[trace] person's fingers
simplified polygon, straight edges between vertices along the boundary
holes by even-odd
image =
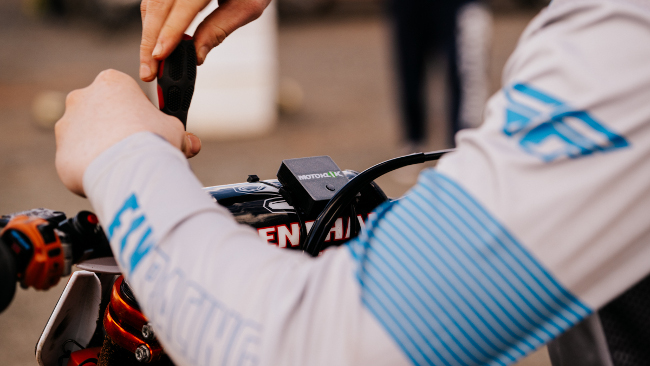
[[[207,55],[210,50],[220,44],[224,39],[238,28],[258,18],[271,0],[235,1],[222,1],[219,2],[219,7],[207,17],[203,21],[198,27],[194,35],[195,45],[197,52],[197,63],[200,65],[204,62]]]
[[[219,7],[212,13],[205,18],[197,28],[194,35],[194,41],[197,54],[197,64],[202,66],[209,51],[224,41],[229,34],[223,27],[225,27],[224,20],[228,20],[226,15],[224,16],[223,8]]]
[[[92,83],[88,88],[102,88],[109,87],[122,93],[127,93],[130,95],[137,95],[142,98],[146,98],[146,96],[135,80],[128,75],[120,71],[113,69],[108,69],[100,72]],[[87,90],[87,88],[78,90],[81,91]]]
[[[142,0],[140,5],[141,19],[141,23],[144,24],[144,22],[146,15],[146,8],[148,0]]]
[[[75,104],[78,99],[81,92],[81,91],[82,90],[78,89],[72,91],[67,94],[65,102],[66,109],[70,108]]]
[[[183,34],[197,14],[209,3],[209,0],[195,0],[191,1],[185,0],[177,0],[174,4],[159,34],[156,45],[153,50],[153,58],[157,60],[163,60],[171,54],[182,38]]]
[[[141,13],[143,17],[143,27],[142,38],[140,48],[140,78],[144,81],[153,81],[158,70],[158,61],[152,55],[161,30],[176,0],[144,0],[141,4]]]
[[[197,155],[200,151],[202,146],[200,139],[195,135],[186,131],[184,138],[181,148],[182,151],[188,159],[193,157]]]
[[[141,39],[140,56],[140,65],[139,72],[140,78],[144,81],[149,81],[151,77],[152,71],[150,65],[150,58],[142,54],[142,41]],[[141,23],[143,26],[143,34],[144,32],[144,27],[146,16],[146,12],[148,0],[142,0],[140,5],[141,19]]]

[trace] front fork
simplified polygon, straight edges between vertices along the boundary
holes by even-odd
[[[141,312],[129,286],[121,275],[117,277],[112,274],[98,274],[102,287],[102,299],[100,307],[96,330],[87,348],[81,349],[70,353],[67,366],[141,366],[147,364],[153,366],[166,366],[174,365],[165,353],[156,338],[153,330],[145,316]]]

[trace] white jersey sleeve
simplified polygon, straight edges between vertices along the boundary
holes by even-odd
[[[115,256],[166,350],[178,365],[378,365],[509,365],[588,316],[650,272],[650,102],[650,6],[638,0],[555,0],[527,29],[505,70],[503,89],[490,100],[482,128],[458,133],[457,151],[444,157],[436,169],[423,172],[418,183],[404,198],[381,206],[358,238],[315,259],[267,245],[252,229],[239,225],[202,190],[182,154],[158,137],[148,133],[135,134],[112,147],[93,162],[84,175],[84,188],[109,237]]]
[[[485,124],[479,129],[463,131],[457,136],[459,150],[440,163],[439,172],[458,182],[516,237],[569,289],[593,308],[598,308],[645,276],[650,269],[650,215],[645,214],[650,208],[650,71],[646,60],[650,59],[650,4],[642,1],[556,1],[529,25],[504,70],[503,87],[487,104]]]
[[[165,350],[178,365],[397,365],[409,362],[372,316],[362,308],[358,283],[353,277],[354,263],[347,248],[331,250],[317,260],[303,254],[266,244],[252,228],[236,223],[228,211],[214,202],[193,175],[184,156],[160,137],[149,133],[138,133],[118,143],[92,163],[85,175],[84,188],[110,240],[114,255]]]

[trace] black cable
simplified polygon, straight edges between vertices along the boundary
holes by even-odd
[[[358,198],[355,203],[350,205],[350,221],[349,225],[352,226],[349,228],[350,232],[350,238],[354,238],[355,237],[359,234],[360,230],[360,226],[358,222],[356,211],[356,204],[358,204]]]
[[[269,182],[263,181],[259,180],[261,181],[254,182],[257,183],[264,184],[272,187],[278,189],[282,188],[281,186],[277,186]]]
[[[391,159],[375,165],[367,169],[349,181],[344,187],[340,189],[328,203],[314,223],[304,246],[304,251],[313,256],[317,256],[322,249],[323,243],[330,228],[334,221],[354,198],[361,188],[370,183],[379,177],[389,172],[407,166],[437,160],[446,153],[453,151],[453,149],[449,149],[431,152],[411,154]]]
[[[67,358],[68,360],[71,356],[72,350],[66,350],[66,346],[68,343],[72,343],[79,347],[82,350],[86,348],[73,339],[69,339],[65,341],[64,342],[61,347],[62,347],[63,355],[61,355],[58,359],[58,364],[59,366],[63,366],[63,360]],[[86,364],[88,360],[87,360],[83,362],[78,366],[80,366]],[[97,362],[96,360],[95,363]]]
[[[71,350],[69,351],[66,350],[65,348],[68,343],[72,343],[78,347],[82,350],[86,348],[83,346],[75,340],[73,339],[69,339],[65,341],[62,346],[63,351],[66,352],[71,352]]]
[[[306,222],[301,212],[298,208],[294,208],[299,222],[299,229],[300,229],[298,242],[299,248],[303,248],[303,243],[307,240],[308,236],[308,230],[307,232]]]

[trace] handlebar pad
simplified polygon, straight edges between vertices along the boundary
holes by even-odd
[[[6,244],[0,239],[0,313],[4,311],[12,301],[16,290],[17,282],[17,271],[15,258]]]
[[[197,65],[196,52],[192,37],[184,34],[183,39],[169,57],[162,61],[159,67],[157,82],[157,87],[160,110],[169,115],[176,117],[186,126],[188,109],[189,109],[194,90],[197,70]]]

